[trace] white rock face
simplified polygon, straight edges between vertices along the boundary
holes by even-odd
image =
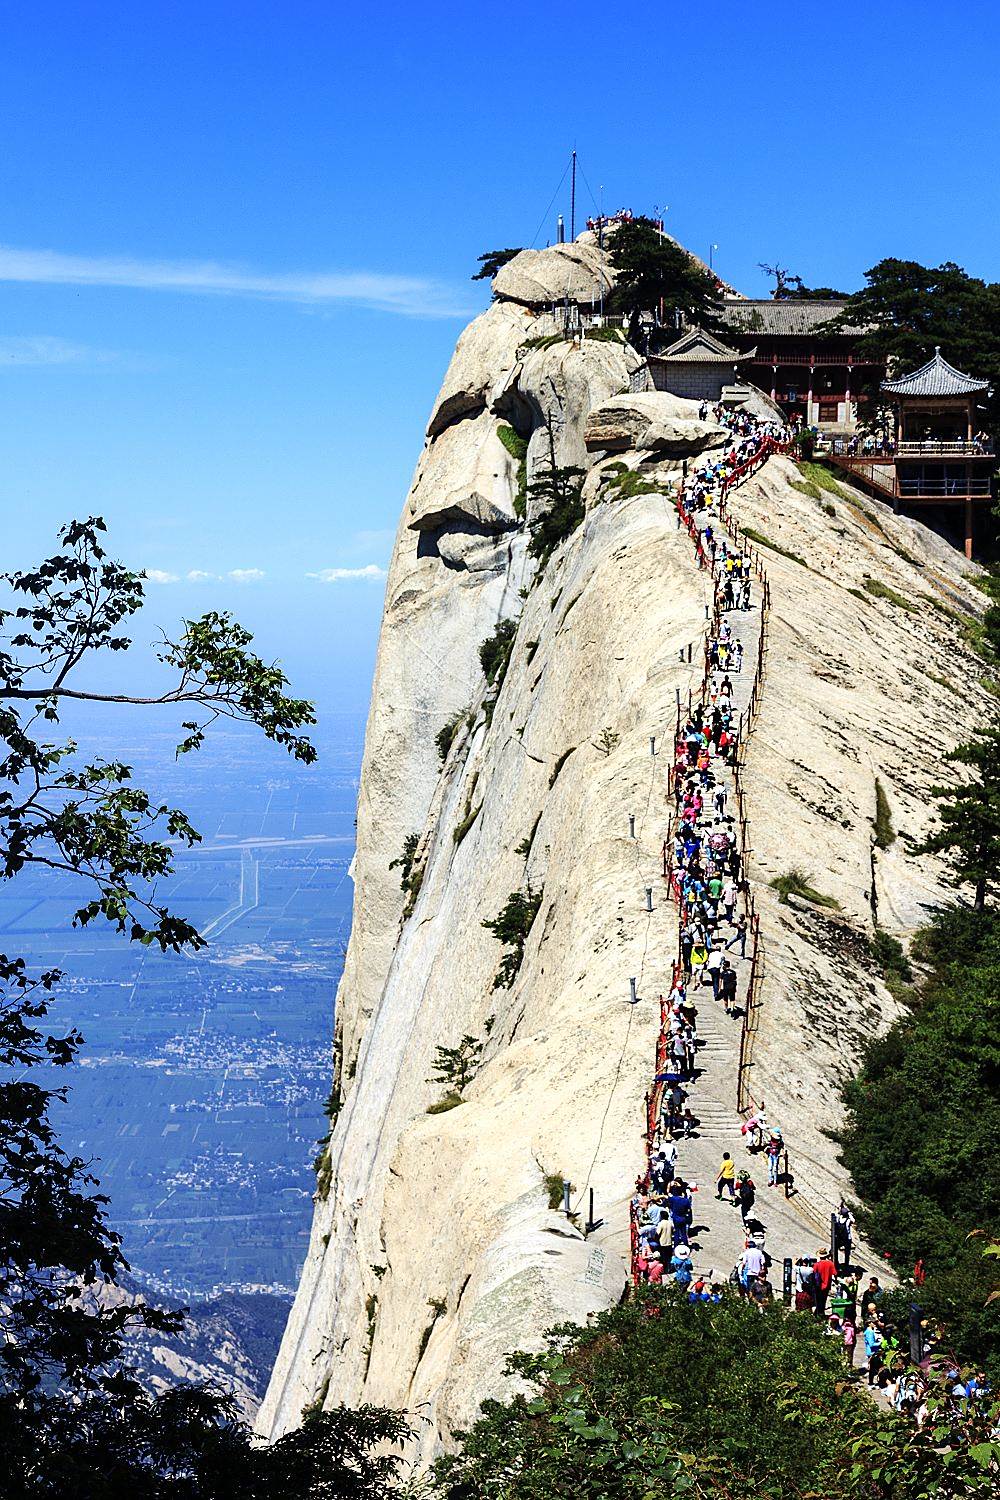
[[[545,308],[566,298],[581,303],[599,302],[613,287],[613,273],[605,255],[588,236],[590,242],[579,240],[572,243],[558,244],[543,250],[523,250],[500,268],[493,282],[495,294],[500,299],[533,308]]]
[[[862,1043],[894,1018],[897,1009],[866,949],[876,910],[880,925],[904,941],[951,892],[941,860],[910,852],[929,830],[943,753],[970,733],[979,710],[966,688],[983,670],[964,643],[953,613],[981,614],[984,596],[968,581],[973,567],[931,531],[846,484],[818,501],[790,487],[798,472],[787,460],[774,459],[734,496],[734,511],[745,524],[808,562],[808,567],[761,547],[773,593],[765,687],[746,767],[754,879],[767,954],[760,1024],[751,1076],[753,1092],[796,1145],[796,1180],[820,1222],[845,1186],[835,1147],[823,1133],[839,1122],[838,1086],[855,1071]],[[811,876],[815,888],[839,901],[843,913],[780,904],[768,881],[795,868]],[[886,851],[874,846],[876,780],[890,802],[896,838]],[[866,577],[888,585],[914,611],[867,593]]]
[[[661,848],[668,817],[666,773],[677,692],[685,699],[698,664],[708,588],[662,494],[604,501],[596,473],[587,481],[588,515],[523,599],[534,572],[514,510],[515,465],[495,435],[498,421],[517,419],[536,467],[551,424],[558,462],[595,466],[584,435],[613,420],[664,481],[720,434],[679,398],[616,397],[635,355],[611,343],[515,351],[536,333],[490,311],[466,333],[458,389],[487,391],[483,404],[439,426],[424,452],[402,519],[390,573],[360,788],[354,926],[336,1009],[346,1068],[343,1105],[331,1142],[332,1190],[317,1206],[308,1260],[258,1426],[268,1436],[293,1428],[309,1402],[369,1401],[421,1411],[425,1453],[470,1421],[483,1397],[504,1393],[503,1355],[538,1343],[546,1326],[609,1305],[621,1293],[628,1251],[627,1200],[642,1161],[643,1097],[650,1080],[659,995],[667,986],[677,938],[673,906],[660,893]],[[734,501],[746,522],[811,566],[765,552],[774,593],[766,688],[746,772],[755,879],[769,963],[751,1081],[791,1140],[805,1238],[846,1184],[825,1131],[838,1122],[837,1082],[854,1063],[862,1036],[891,1017],[894,1003],[868,959],[875,775],[883,782],[900,830],[920,836],[935,759],[967,726],[971,709],[927,675],[957,679],[962,650],[954,626],[923,595],[971,608],[965,565],[920,527],[827,495],[835,515],[790,486],[795,470],[775,460]],[[941,893],[941,867],[913,859],[902,840],[873,857],[880,917],[903,936]],[[542,897],[512,988],[492,988],[503,950],[482,923],[527,888]],[[484,1042],[483,1064],[458,1108],[430,1114],[444,1087],[431,1081],[436,1050],[468,1034]],[[766,882],[796,864],[843,905],[837,918],[780,906]],[[494,708],[487,714],[477,649],[502,618],[517,621],[510,665]],[[418,833],[419,895],[406,919],[394,860],[409,833]],[[866,569],[920,606],[914,615],[861,592]],[[549,1208],[549,1180],[569,1179],[577,1224]],[[442,769],[433,737],[456,713],[466,714]],[[580,1230],[592,1188],[603,1227],[585,1241]],[[647,885],[658,893],[652,914],[643,909]],[[641,1003],[626,1003],[634,976]]]
[[[531,311],[511,304],[496,301],[465,329],[459,338],[428,425],[427,436],[433,438],[456,420],[484,409],[487,396],[499,370],[504,370],[513,364],[515,352],[533,321]]]

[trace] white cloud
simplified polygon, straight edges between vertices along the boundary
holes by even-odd
[[[192,569],[187,572],[186,579],[189,582],[197,583],[209,581],[216,581],[219,576],[207,571],[196,569]]]
[[[385,569],[375,564],[370,564],[355,568],[347,568],[341,567],[324,569],[314,572],[309,572],[306,576],[324,583],[332,583],[346,580],[365,579],[384,579],[387,575]]]
[[[118,357],[115,352],[78,344],[54,336],[42,335],[12,336],[0,337],[0,368],[31,366],[64,366],[113,363]]]
[[[431,278],[362,271],[268,272],[215,262],[143,260],[129,256],[93,256],[0,246],[0,281],[49,284],[102,286],[187,293],[238,296],[311,304],[353,304],[410,316],[464,317],[471,309],[465,297]]]
[[[179,581],[178,576],[173,573],[158,569],[149,568],[145,570],[145,575],[148,580],[154,583],[161,584],[171,584]]]
[[[257,568],[231,569],[227,575],[230,580],[239,584],[249,583],[259,581],[265,577],[265,572]]]

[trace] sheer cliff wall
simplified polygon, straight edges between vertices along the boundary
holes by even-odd
[[[658,1006],[676,948],[675,913],[658,878],[668,812],[666,778],[676,698],[695,684],[709,587],[663,493],[623,493],[610,479],[609,452],[665,488],[676,484],[683,463],[726,442],[693,404],[660,393],[624,394],[637,357],[620,343],[545,341],[555,327],[543,304],[608,278],[600,253],[586,243],[517,258],[496,279],[500,298],[463,333],[436,404],[399,530],[389,577],[359,798],[354,928],[337,1004],[343,1102],[329,1148],[329,1195],[319,1198],[303,1277],[258,1426],[268,1436],[295,1426],[308,1404],[366,1400],[421,1412],[427,1451],[469,1422],[483,1397],[503,1393],[503,1355],[536,1344],[546,1326],[610,1304],[625,1285],[628,1193],[642,1164],[643,1095],[650,1079]],[[914,857],[903,835],[920,835],[939,752],[962,732],[971,710],[951,689],[963,651],[949,611],[975,606],[964,563],[928,533],[850,492],[818,502],[793,488],[794,466],[774,459],[733,502],[738,516],[807,562],[763,550],[774,596],[763,702],[747,765],[755,881],[769,959],[751,1082],[800,1147],[804,1243],[845,1183],[827,1134],[838,1122],[837,1082],[855,1063],[863,1036],[890,1020],[895,1005],[869,955],[873,882],[883,922],[904,937],[942,892],[940,867]],[[527,439],[527,479],[549,457],[587,467],[587,517],[536,578],[517,501],[523,477],[497,432],[504,423]],[[513,986],[493,988],[503,950],[484,925],[514,891],[530,889],[542,898]],[[482,1066],[458,1108],[428,1114],[445,1089],[430,1081],[435,1051],[468,1035],[484,1043]],[[766,882],[796,864],[842,904],[840,913],[780,905]],[[510,667],[492,709],[477,652],[501,618],[517,622]],[[875,775],[883,781],[901,832],[891,850],[872,852]],[[916,608],[913,615],[865,591],[864,574],[895,579]],[[418,836],[410,910],[393,863],[409,834]],[[551,1178],[570,1180],[575,1222],[548,1206]],[[442,767],[434,736],[459,714],[462,720]],[[590,1188],[602,1228],[582,1237]]]

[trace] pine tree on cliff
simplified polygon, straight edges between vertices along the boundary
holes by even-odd
[[[614,310],[627,314],[648,310],[659,314],[663,323],[670,327],[680,320],[713,329],[718,321],[718,282],[688,252],[658,230],[650,218],[638,217],[616,226],[607,253],[616,274],[616,283],[611,302]]]
[[[949,854],[956,884],[973,886],[975,909],[984,911],[990,885],[995,884],[1000,873],[1000,719],[995,718],[945,757],[947,761],[968,767],[973,774],[967,782],[934,788],[933,793],[939,804],[937,813],[939,826],[918,848],[917,853],[938,852]]]

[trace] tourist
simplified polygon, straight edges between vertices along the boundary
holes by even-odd
[[[839,1206],[833,1218],[834,1236],[834,1258],[836,1263],[839,1251],[843,1252],[845,1268],[850,1266],[853,1244],[853,1235],[855,1223],[854,1215],[842,1197]]]
[[[748,1229],[748,1221],[755,1203],[756,1196],[755,1185],[748,1172],[744,1169],[738,1174],[736,1193],[744,1231]]]
[[[736,1015],[737,987],[738,983],[735,969],[731,965],[728,960],[724,959],[720,970],[719,987],[726,1015]]]
[[[815,1292],[814,1296],[815,1310],[818,1316],[825,1317],[827,1300],[835,1272],[834,1262],[829,1256],[825,1248],[821,1248],[813,1267],[813,1272],[815,1279]]]
[[[670,1267],[676,1285],[683,1289],[689,1286],[693,1278],[693,1265],[687,1243],[677,1243],[674,1248]]]
[[[861,1298],[860,1311],[863,1322],[867,1325],[869,1320],[877,1311],[882,1299],[882,1291],[878,1278],[873,1275]]]
[[[764,1250],[751,1241],[743,1250],[738,1263],[740,1285],[744,1296],[746,1296],[750,1281],[757,1277],[765,1274],[767,1263]]]
[[[735,880],[729,875],[724,878],[721,894],[721,899],[725,914],[727,925],[733,925],[737,892]]]
[[[842,1342],[846,1363],[849,1369],[853,1371],[857,1344],[857,1330],[852,1320],[845,1318],[842,1322]]]
[[[714,946],[708,956],[706,967],[708,977],[711,983],[714,999],[718,1002],[720,991],[720,979],[722,965],[724,961],[722,949]]]
[[[876,1320],[872,1317],[866,1326],[864,1334],[864,1343],[867,1360],[867,1382],[870,1387],[876,1383],[882,1366],[884,1341]]]
[[[779,1180],[781,1160],[784,1146],[781,1129],[775,1126],[772,1131],[765,1150],[768,1168],[768,1187],[777,1186]]]
[[[735,946],[739,947],[741,959],[746,957],[746,942],[748,931],[748,922],[745,914],[740,914],[737,918],[735,924],[735,930],[725,946],[726,952]]]
[[[691,1196],[682,1180],[675,1179],[667,1199],[667,1207],[671,1217],[673,1232],[673,1244],[686,1243],[688,1239],[689,1229],[693,1219],[693,1208]]]
[[[795,1261],[794,1278],[794,1306],[797,1311],[812,1312],[814,1307],[815,1279],[812,1264],[808,1259],[800,1257]]]
[[[735,1162],[727,1150],[723,1155],[719,1171],[717,1175],[717,1187],[716,1198],[721,1202],[724,1192],[728,1192],[730,1201],[735,1203]]]
[[[755,1304],[762,1315],[773,1298],[773,1290],[771,1285],[764,1274],[758,1274],[748,1283],[748,1292],[749,1300]]]

